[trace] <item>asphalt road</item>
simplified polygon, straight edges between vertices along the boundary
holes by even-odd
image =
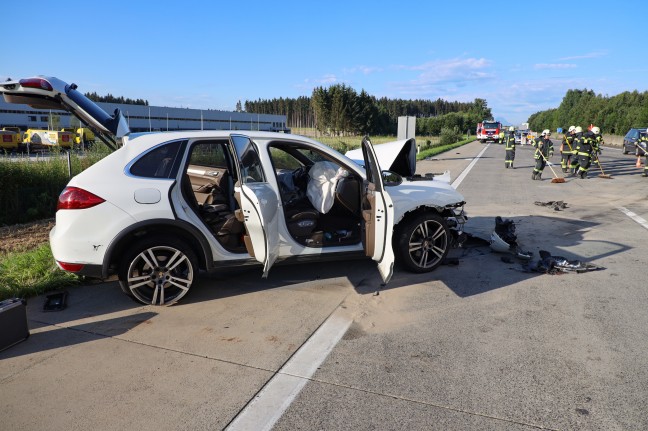
[[[27,308],[32,337],[0,354],[0,404],[2,430],[166,429],[385,430],[439,429],[444,430],[648,430],[648,326],[645,246],[648,234],[648,181],[634,165],[635,159],[614,148],[603,150],[603,169],[615,179],[599,179],[595,170],[587,180],[567,178],[565,184],[552,183],[549,167],[540,181],[531,181],[532,153],[529,146],[519,147],[514,169],[504,169],[504,147],[474,143],[419,164],[419,174],[450,169],[468,203],[468,232],[476,238],[489,238],[496,215],[514,220],[521,247],[538,257],[540,250],[601,265],[603,270],[581,274],[552,275],[526,271],[521,260],[506,261],[476,240],[453,252],[460,264],[418,276],[397,270],[392,281],[383,288],[373,263],[364,261],[274,267],[266,281],[260,278],[261,270],[240,270],[203,278],[182,303],[168,308],[139,306],[124,296],[115,282],[71,289],[68,309],[60,312],[42,312],[42,298],[33,298]],[[534,203],[566,201],[563,211]],[[466,176],[458,176],[481,154]]]

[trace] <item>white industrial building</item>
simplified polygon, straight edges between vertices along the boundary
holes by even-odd
[[[253,113],[166,107],[108,103],[96,102],[100,107],[110,114],[119,109],[127,121],[132,132],[166,131],[183,130],[252,130],[288,132],[285,115],[258,114]],[[28,129],[59,129],[65,127],[79,127],[79,121],[68,112],[34,109],[26,105],[9,104],[0,97],[0,127],[11,126],[16,126],[24,131]]]

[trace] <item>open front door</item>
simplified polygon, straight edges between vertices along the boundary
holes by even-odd
[[[365,227],[365,253],[378,263],[378,269],[384,282],[387,283],[391,278],[393,273],[394,255],[392,244],[393,221],[394,213],[393,204],[389,195],[385,192],[380,168],[373,147],[367,137],[362,140],[362,149],[366,170],[367,180],[363,192],[363,220]]]
[[[231,146],[235,154],[235,162],[238,179],[234,187],[235,195],[239,208],[236,213],[237,219],[245,224],[246,234],[244,239],[246,247],[251,256],[264,265],[263,272],[263,277],[267,277],[269,271],[278,256],[279,250],[278,220],[279,204],[279,199],[271,185],[267,183],[265,174],[260,161],[257,148],[247,136],[239,135],[230,135]]]

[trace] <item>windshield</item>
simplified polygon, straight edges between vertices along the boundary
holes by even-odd
[[[499,123],[495,122],[487,122],[483,123],[483,128],[489,128],[487,129],[495,128],[493,129],[499,128]]]

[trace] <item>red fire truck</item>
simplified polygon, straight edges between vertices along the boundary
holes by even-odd
[[[482,122],[477,124],[477,128],[476,133],[477,138],[482,144],[490,140],[498,144],[500,139],[499,134],[502,128],[501,123],[493,120],[485,120]]]

